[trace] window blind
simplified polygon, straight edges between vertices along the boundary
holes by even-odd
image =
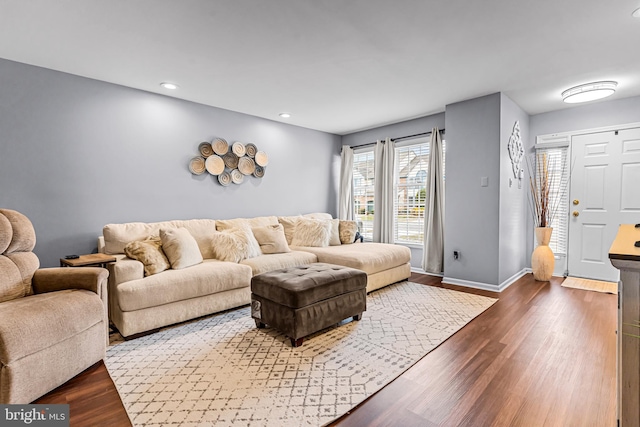
[[[551,185],[550,192],[550,205],[555,214],[551,223],[553,230],[549,246],[555,255],[567,255],[568,230],[569,208],[569,194],[568,190],[569,184],[568,146],[562,146],[560,147],[536,147],[536,159],[545,152],[547,156],[549,176]]]

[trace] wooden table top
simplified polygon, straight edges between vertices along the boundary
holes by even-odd
[[[630,260],[635,261],[640,261],[640,247],[635,247],[634,245],[636,241],[640,241],[640,228],[635,228],[634,224],[622,224],[619,228],[616,238],[610,247],[609,256],[610,259]]]
[[[68,266],[72,267],[76,267],[96,264],[100,264],[112,262],[116,262],[116,258],[114,256],[100,253],[91,254],[81,255],[76,259],[69,259],[61,258],[60,262]]]

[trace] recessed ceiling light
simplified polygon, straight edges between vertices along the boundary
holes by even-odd
[[[632,12],[632,16],[638,18],[640,18],[640,8],[638,8]]]
[[[279,114],[280,117],[285,118],[290,118],[291,116],[291,114],[289,113],[283,112]]]
[[[562,98],[565,103],[579,103],[591,101],[604,98],[613,94],[617,86],[617,82],[613,81],[601,81],[597,82],[589,83],[573,87],[562,92]]]
[[[159,85],[165,89],[174,90],[178,89],[179,86],[176,84],[167,82],[164,82]]]

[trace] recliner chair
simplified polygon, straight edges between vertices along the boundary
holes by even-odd
[[[108,270],[101,268],[88,267],[76,268],[39,268],[39,260],[32,251],[36,241],[34,228],[27,217],[14,210],[0,209],[0,404],[27,404],[66,382],[87,368],[104,358],[108,341],[107,288]]]

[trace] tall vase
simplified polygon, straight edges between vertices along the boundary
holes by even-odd
[[[535,234],[538,245],[533,251],[531,261],[533,275],[535,280],[540,281],[548,281],[551,279],[554,269],[555,262],[554,255],[549,246],[549,244],[553,228],[549,227],[537,227],[535,230]]]

